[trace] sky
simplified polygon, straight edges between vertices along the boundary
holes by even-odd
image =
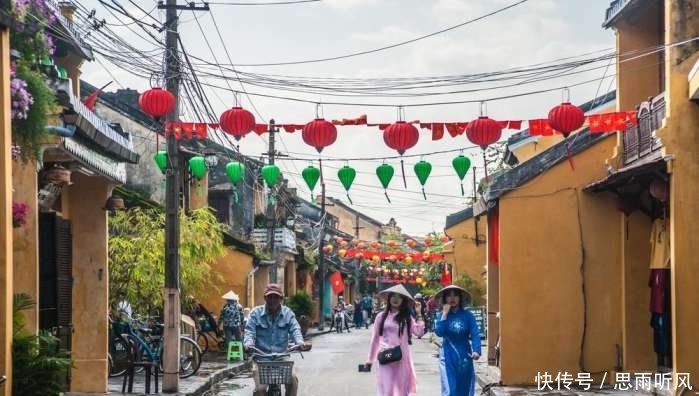
[[[316,118],[317,102],[325,119],[351,119],[366,114],[369,123],[393,123],[399,118],[424,122],[466,122],[476,118],[481,110],[495,120],[521,120],[545,118],[549,110],[563,100],[561,87],[570,86],[570,101],[579,105],[614,88],[614,65],[609,61],[597,62],[586,71],[531,83],[499,88],[492,84],[511,85],[512,81],[493,83],[465,83],[444,88],[426,88],[409,91],[412,96],[391,97],[379,94],[376,79],[408,79],[489,73],[589,54],[597,56],[614,48],[614,33],[601,27],[609,0],[528,0],[503,11],[470,23],[464,23],[520,1],[516,0],[329,0],[280,5],[234,5],[270,3],[275,0],[219,0],[210,2],[210,11],[181,11],[179,30],[184,48],[196,64],[200,58],[212,64],[225,64],[225,68],[207,67],[205,71],[228,77],[225,81],[199,74],[214,113],[219,115],[237,101],[255,115],[258,124],[273,119],[280,124],[304,124]],[[476,168],[477,179],[484,177],[481,151],[462,135],[433,141],[429,130],[421,129],[418,144],[403,155],[407,187],[403,186],[398,153],[385,145],[378,127],[358,126],[339,126],[337,141],[321,151],[327,194],[349,204],[348,194],[355,209],[385,224],[393,217],[403,232],[417,237],[443,231],[446,216],[464,209],[472,192],[472,169],[463,180],[466,195],[461,194],[460,181],[450,163],[462,150]],[[283,131],[277,134],[277,150],[289,157],[277,158],[277,164],[301,197],[311,199],[311,193],[299,174],[308,165],[318,166],[318,152],[303,142],[300,131],[291,134]],[[81,78],[98,87],[114,80],[107,91],[118,88],[149,89],[151,80],[133,74],[130,67],[117,67],[97,53],[95,61],[83,64]],[[154,49],[133,20],[115,13],[98,1],[78,0],[82,11],[94,9],[97,20],[105,19],[110,30],[140,49]],[[288,79],[319,78],[326,82],[350,79],[369,87],[367,96],[335,96],[339,91],[306,93],[289,91]],[[104,3],[122,6],[137,19],[151,25],[166,18],[153,2],[120,0]],[[250,134],[238,142],[242,154],[257,158],[267,151],[267,135]],[[253,64],[283,63],[330,58],[377,49],[428,35],[432,36],[388,49],[331,61],[257,67]],[[385,161],[396,169],[387,193],[392,201],[387,201],[374,169]],[[432,164],[432,171],[424,187],[425,200],[412,166],[422,159]],[[287,82],[284,87],[259,87],[259,75],[241,83],[236,77],[248,78],[249,73],[272,75]],[[341,185],[336,171],[345,164],[356,169],[357,175],[348,193]],[[185,105],[179,113],[182,121],[199,121]],[[501,141],[518,131],[505,129]],[[155,49],[151,56],[162,65],[162,58]],[[151,27],[144,27],[156,35],[163,35]],[[544,93],[529,94],[539,90],[552,90]],[[254,94],[272,95],[280,98],[263,97]],[[473,91],[449,94],[445,91]],[[149,144],[155,153],[155,139]],[[312,193],[321,194],[318,185]]]

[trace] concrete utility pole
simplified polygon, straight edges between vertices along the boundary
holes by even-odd
[[[271,256],[273,262],[270,268],[269,278],[271,283],[277,283],[277,256],[275,253],[275,239],[276,217],[276,210],[274,202],[271,198],[273,195],[273,188],[270,186],[270,199],[268,199],[267,212],[268,242],[268,246]],[[275,165],[275,133],[278,131],[275,127],[275,123],[274,119],[270,119],[269,125],[268,162],[269,165]]]
[[[325,279],[324,245],[325,231],[325,216],[326,218],[325,203],[326,199],[325,194],[326,192],[322,169],[322,165],[320,165],[321,199],[321,212],[318,253],[319,273],[319,321],[318,330],[322,331],[324,328],[324,299],[325,293],[324,291]]]
[[[164,334],[163,367],[164,373],[161,390],[165,393],[177,393],[179,385],[179,372],[180,302],[180,277],[179,244],[180,237],[179,210],[180,171],[181,165],[179,141],[172,135],[167,138],[167,150],[169,165],[166,175],[166,181],[165,280],[163,318],[164,322]],[[177,9],[208,10],[208,5],[198,8],[192,3],[187,6],[178,6],[175,0],[167,0],[166,4],[159,3],[158,9],[166,9],[166,20],[164,26],[166,30],[165,72],[166,88],[175,96],[175,105],[172,111],[166,117],[166,121],[178,122],[179,108],[180,67],[178,49],[178,24]]]

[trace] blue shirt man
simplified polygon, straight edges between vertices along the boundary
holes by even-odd
[[[283,353],[287,351],[290,338],[293,343],[302,345],[302,350],[309,350],[309,345],[304,343],[301,328],[292,310],[282,304],[283,292],[280,286],[276,284],[269,284],[264,291],[265,304],[252,309],[246,324],[243,344],[248,351],[252,346],[266,353]],[[266,385],[261,385],[259,379],[259,372],[255,366],[252,373],[255,381],[256,395],[263,394],[266,390]],[[295,371],[292,377],[292,383],[287,385],[287,395],[295,396],[298,388],[298,380]]]

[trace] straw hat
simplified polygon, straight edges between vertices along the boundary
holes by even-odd
[[[470,300],[470,294],[466,290],[459,286],[452,284],[444,287],[435,294],[434,299],[437,301],[441,301],[444,293],[450,290],[454,290],[458,291],[461,295],[461,305],[465,304],[466,302]]]
[[[239,300],[239,296],[234,292],[231,290],[222,296],[223,299],[228,300],[233,300],[237,301]]]
[[[397,285],[391,287],[380,292],[379,291],[379,295],[386,295],[390,293],[393,293],[401,295],[411,300],[411,301],[415,301],[414,300],[412,296],[405,287],[401,284],[397,284]]]

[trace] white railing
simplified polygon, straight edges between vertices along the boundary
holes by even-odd
[[[276,228],[274,231],[274,241],[276,249],[295,251],[296,245],[296,237],[294,231],[287,228]],[[265,228],[255,228],[252,233],[252,239],[255,244],[268,244],[268,230]]]

